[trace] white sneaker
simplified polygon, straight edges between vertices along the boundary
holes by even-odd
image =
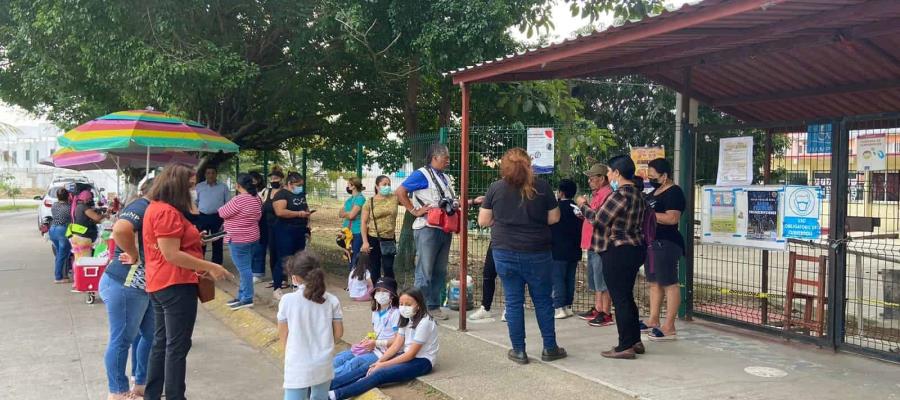
[[[503,312],[501,318],[502,323],[507,321],[506,313],[506,310],[504,307]]]
[[[280,301],[284,294],[282,291],[282,289],[278,288],[273,291],[273,299],[277,301]]]
[[[562,308],[556,308],[555,311],[554,318],[557,319],[564,319],[568,317],[564,307],[560,307]]]
[[[257,284],[262,282],[262,279],[259,277],[255,276],[251,279],[253,280],[253,284]]]
[[[475,321],[493,318],[493,314],[482,306],[476,311],[467,318],[471,321]]]
[[[563,309],[566,315],[566,317],[571,317],[575,316],[575,313],[572,311],[571,306],[567,306],[563,308]]]

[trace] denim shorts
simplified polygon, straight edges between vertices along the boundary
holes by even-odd
[[[603,292],[608,290],[603,273],[603,263],[599,254],[591,250],[588,251],[586,272],[588,276],[588,287],[591,291],[598,292]]]

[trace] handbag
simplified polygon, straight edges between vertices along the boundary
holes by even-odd
[[[380,251],[381,249],[381,255],[386,256],[392,256],[397,254],[397,250],[396,241],[393,239],[385,239],[378,236]],[[376,235],[381,235],[377,225],[377,220],[375,216],[374,209],[374,203],[375,199],[373,195],[370,205],[370,210],[372,217],[373,223],[375,227],[376,231]]]
[[[198,297],[201,303],[206,303],[215,299],[215,282],[204,274],[198,276]]]
[[[443,208],[437,207],[429,210],[426,217],[427,224],[442,229],[443,232],[448,233],[459,233],[460,229],[460,212],[457,212],[450,216]],[[436,178],[432,170],[428,167],[428,171],[439,193],[440,198],[443,199],[447,198],[441,185]]]

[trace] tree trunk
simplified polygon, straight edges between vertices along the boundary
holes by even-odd
[[[450,123],[451,111],[451,98],[453,90],[452,81],[449,79],[445,79],[441,81],[440,88],[440,97],[439,114],[438,127],[441,128],[448,127]]]
[[[416,145],[415,139],[419,133],[418,126],[418,98],[421,87],[421,76],[418,70],[419,64],[417,57],[413,57],[410,62],[411,72],[407,79],[406,95],[404,109],[405,137],[408,143],[413,143],[410,147],[410,156],[414,168],[420,167],[424,161],[424,146]],[[398,253],[395,260],[395,275],[400,279],[406,275],[405,271],[414,270],[415,256],[415,248],[412,228],[412,224],[415,219],[410,213],[404,212],[403,222],[398,240]],[[411,286],[414,282],[397,282],[404,286]]]

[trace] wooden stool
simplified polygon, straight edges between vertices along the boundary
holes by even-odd
[[[786,300],[784,307],[785,318],[784,325],[784,331],[790,331],[792,326],[799,326],[807,328],[812,332],[816,333],[819,337],[823,336],[825,317],[826,290],[825,286],[827,257],[823,255],[818,257],[812,256],[799,255],[794,252],[789,252],[789,268],[787,281]],[[818,275],[816,280],[803,279],[796,277],[797,260],[808,262],[818,263]],[[792,315],[794,298],[804,300],[804,310],[801,321],[795,320]],[[809,293],[797,291],[796,285],[803,285],[810,286],[814,289],[813,293]],[[813,310],[814,304],[816,308],[814,315]]]

